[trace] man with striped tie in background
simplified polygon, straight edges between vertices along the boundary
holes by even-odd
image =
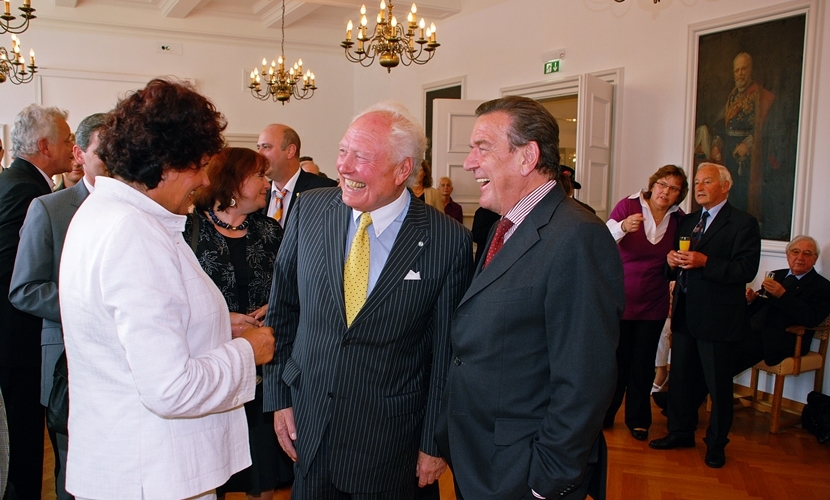
[[[275,411],[275,428],[281,445],[297,463],[292,499],[315,499],[412,500],[418,488],[433,484],[447,466],[439,455],[433,436],[451,350],[449,335],[452,313],[468,286],[473,266],[470,232],[447,216],[413,197],[405,187],[422,158],[427,142],[422,129],[399,103],[378,103],[355,118],[340,143],[337,164],[341,189],[318,189],[303,195],[292,209],[274,272],[274,280],[266,323],[276,329],[277,347],[274,361],[264,368],[264,410]]]

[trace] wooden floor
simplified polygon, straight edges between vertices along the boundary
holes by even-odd
[[[705,446],[702,442],[704,430],[697,430],[697,448],[662,451],[650,450],[647,443],[634,440],[623,423],[621,408],[614,428],[604,431],[609,449],[608,500],[742,500],[746,499],[785,500],[830,500],[830,445],[819,445],[813,436],[799,428],[791,428],[774,435],[768,433],[768,415],[749,409],[736,410],[729,444],[726,449],[727,463],[723,469],[710,469],[704,465]],[[53,457],[47,438],[47,448],[45,456],[43,498],[54,500]],[[666,419],[653,407],[654,422],[650,432],[650,439],[666,435]],[[449,473],[441,477],[442,500],[455,500],[451,477]],[[289,500],[289,491],[284,491],[275,496],[275,500]],[[701,428],[708,422],[708,413],[701,408]],[[244,494],[227,495],[227,500],[245,500]]]

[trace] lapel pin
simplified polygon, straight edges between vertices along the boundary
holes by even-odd
[[[424,246],[424,242],[423,241],[419,241],[418,244],[419,247],[423,247]]]

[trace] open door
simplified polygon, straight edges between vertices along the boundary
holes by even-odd
[[[611,133],[614,85],[591,75],[587,74],[580,77],[578,99],[577,166],[575,170],[582,185],[578,198],[591,206],[602,220],[606,220],[609,212],[608,204],[611,149]]]
[[[471,227],[474,212],[479,206],[480,189],[472,174],[463,170],[463,163],[469,152],[469,140],[477,117],[475,113],[476,108],[485,101],[449,99],[434,99],[433,104],[433,132],[432,136],[433,166],[433,184],[437,185],[437,180],[445,176],[451,178],[454,189],[452,197],[454,201],[462,206],[466,226]]]

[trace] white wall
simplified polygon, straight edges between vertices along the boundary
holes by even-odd
[[[184,38],[172,40],[182,44],[182,54],[158,54],[156,48],[157,40],[171,40],[166,36],[115,35],[54,28],[39,28],[35,22],[22,36],[24,53],[34,46],[44,79],[51,79],[62,70],[74,70],[73,76],[97,78],[106,78],[107,74],[124,74],[150,77],[171,75],[194,80],[199,91],[211,99],[228,120],[228,134],[257,134],[269,123],[285,123],[297,129],[302,141],[302,154],[314,157],[320,168],[331,177],[337,175],[334,166],[338,143],[349,122],[352,112],[352,65],[345,60],[339,50],[324,51],[286,47],[286,54],[291,64],[299,58],[315,73],[319,89],[311,100],[293,100],[284,106],[273,101],[261,102],[251,96],[247,88],[243,89],[243,69],[248,72],[266,56],[269,61],[278,55],[278,44],[256,46],[218,41],[214,43]],[[14,116],[25,106],[37,100],[37,86],[33,83],[17,86],[7,82],[0,86],[0,123],[12,124]],[[118,96],[94,96],[79,94],[76,100],[52,103],[64,108],[83,109],[86,102],[101,102],[114,105]],[[73,129],[86,114],[109,109],[88,109],[80,113],[71,113],[69,123]],[[44,89],[54,84],[55,80],[44,83]],[[141,83],[126,88],[140,88]]]
[[[397,67],[389,74],[376,64],[368,69],[346,62],[337,46],[339,39],[331,39],[332,50],[287,48],[287,56],[293,62],[299,55],[317,75],[320,89],[314,99],[282,105],[260,103],[241,90],[241,71],[275,50],[249,44],[183,40],[182,56],[155,54],[155,36],[89,34],[52,28],[40,29],[34,25],[23,37],[24,51],[35,45],[40,66],[52,68],[151,75],[175,74],[196,79],[199,90],[209,96],[229,119],[229,132],[257,134],[266,123],[280,122],[295,126],[303,140],[303,153],[312,155],[330,176],[334,173],[335,148],[353,114],[380,99],[391,98],[405,103],[417,118],[423,116],[422,85],[465,75],[467,99],[488,99],[500,96],[500,88],[552,79],[542,74],[542,54],[553,49],[567,49],[558,78],[620,67],[624,68],[623,97],[618,109],[620,135],[615,138],[619,156],[612,175],[611,202],[644,187],[648,177],[657,167],[670,163],[686,166],[683,158],[687,67],[688,25],[789,2],[782,0],[664,0],[656,5],[650,0],[629,0],[621,4],[608,0],[507,0],[497,5],[464,7],[467,13],[437,23],[440,47],[434,60],[424,66]],[[817,268],[830,277],[830,198],[826,194],[830,176],[830,114],[818,112],[815,125],[815,145],[811,175],[807,183],[810,197],[806,232],[818,239],[823,251]],[[34,99],[34,85],[16,87],[6,83],[0,86],[0,123],[11,124],[17,111]],[[784,395],[803,402],[814,378],[809,374],[788,382]],[[820,51],[817,70],[821,82],[830,82],[830,50]],[[764,254],[760,270],[786,267],[786,260],[779,254]],[[830,110],[830,84],[819,87],[815,110]],[[830,15],[825,7],[820,25],[825,37],[830,36]],[[825,379],[825,393],[830,387],[830,370]],[[81,117],[72,117],[74,125]]]

